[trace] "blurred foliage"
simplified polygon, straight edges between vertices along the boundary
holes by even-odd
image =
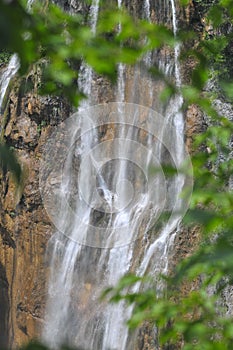
[[[9,52],[5,50],[1,50],[0,53],[0,65],[2,64],[6,64],[9,60],[11,56],[11,52],[10,54]]]
[[[104,297],[109,296],[111,302],[118,302],[123,299],[129,304],[134,304],[134,312],[128,323],[129,328],[139,327],[145,320],[149,320],[158,327],[160,345],[166,349],[173,349],[177,346],[186,349],[232,349],[233,337],[233,315],[227,316],[225,307],[221,301],[225,288],[233,284],[233,198],[230,184],[233,174],[232,145],[233,126],[229,116],[219,115],[214,106],[213,102],[217,96],[226,101],[232,101],[233,95],[232,67],[233,27],[233,0],[205,1],[192,1],[198,10],[202,27],[201,32],[196,32],[191,28],[179,32],[175,40],[171,31],[163,26],[133,19],[123,10],[112,9],[105,1],[105,11],[101,12],[95,36],[92,32],[85,18],[80,15],[71,16],[54,5],[45,2],[35,3],[32,12],[27,12],[25,1],[0,1],[0,51],[17,52],[21,61],[20,75],[25,75],[38,60],[43,63],[43,82],[40,93],[49,94],[64,95],[76,106],[82,94],[75,89],[80,64],[83,59],[99,74],[103,74],[114,82],[116,78],[118,63],[135,64],[147,50],[158,49],[165,45],[174,46],[176,42],[184,43],[180,58],[182,64],[190,60],[195,63],[187,83],[180,90],[184,99],[184,109],[191,104],[196,104],[208,120],[207,130],[196,137],[193,145],[192,158],[194,173],[194,190],[189,210],[184,221],[187,226],[198,225],[202,236],[199,249],[179,264],[171,277],[166,277],[166,297],[159,295],[151,288],[135,293],[131,287],[137,283],[148,285],[148,281],[130,275],[123,278],[118,285],[108,289]],[[164,78],[167,86],[163,94],[165,100],[178,91],[172,83],[167,81],[158,67],[153,67],[150,72],[157,78]],[[1,160],[4,169],[12,170],[11,156],[4,157],[5,149],[1,149]],[[183,284],[197,281],[197,290],[183,291]],[[214,77],[215,91],[206,90],[207,82]],[[26,349],[46,349],[38,344],[31,344]],[[119,21],[123,25],[120,35],[117,30]],[[191,1],[181,0],[182,5],[187,7]],[[18,167],[13,167],[16,176],[19,180]],[[145,43],[144,37],[149,38]]]

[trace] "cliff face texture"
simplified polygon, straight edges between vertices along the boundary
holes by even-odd
[[[4,136],[8,144],[12,145],[16,150],[24,171],[24,183],[21,189],[16,190],[13,180],[9,174],[1,174],[0,188],[1,192],[0,220],[0,348],[15,348],[33,338],[38,336],[43,325],[43,316],[46,297],[46,284],[48,273],[48,262],[46,258],[46,249],[47,243],[53,231],[53,227],[42,204],[39,187],[39,175],[40,161],[43,150],[43,146],[55,125],[69,116],[72,111],[68,103],[61,98],[39,97],[36,92],[36,83],[32,73],[25,81],[14,81],[14,89],[9,96],[9,104],[2,120],[4,127]],[[195,106],[190,106],[186,114],[186,134],[188,147],[191,146],[193,134],[200,131],[203,126],[202,116]],[[177,238],[175,250],[176,261],[190,253],[191,246],[195,245],[195,232],[185,232]],[[99,77],[96,82],[96,93],[100,102],[111,99],[111,93],[106,94],[109,85]],[[66,9],[70,8],[72,12],[87,11],[85,1],[56,1]],[[140,350],[149,348],[150,338],[146,330],[141,332]],[[136,14],[142,11],[138,1],[128,1],[127,5],[131,12]],[[184,22],[188,20],[191,15],[189,12],[183,13],[179,10]],[[26,87],[29,81],[33,82],[35,88],[26,93]],[[156,20],[156,7],[151,9]]]
[[[0,260],[0,300],[1,304],[0,323],[0,347],[15,347],[27,341],[38,334],[41,326],[45,297],[45,284],[47,273],[47,268],[45,259],[46,253],[46,245],[52,230],[51,224],[42,205],[39,187],[39,171],[41,154],[43,146],[52,126],[68,116],[69,108],[61,99],[41,98],[32,93],[21,95],[18,81],[9,97],[9,104],[6,116],[5,137],[8,143],[15,147],[23,168],[25,180],[22,190],[17,190],[9,174],[1,174],[1,203],[0,226],[1,241]]]

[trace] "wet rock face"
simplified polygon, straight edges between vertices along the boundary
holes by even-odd
[[[0,347],[14,348],[39,334],[43,321],[43,315],[45,300],[45,285],[47,277],[47,268],[45,261],[47,243],[52,231],[51,224],[43,207],[39,187],[39,175],[40,161],[43,150],[43,146],[53,127],[60,121],[67,118],[70,113],[70,108],[65,102],[57,98],[40,98],[32,92],[22,97],[18,94],[16,89],[10,96],[7,120],[4,137],[7,143],[15,148],[24,171],[24,183],[21,188],[16,189],[15,185],[9,174],[1,174],[0,235],[0,301],[1,305],[0,322]]]
[[[8,294],[9,284],[7,280],[6,275],[5,267],[1,264],[0,265],[0,299],[1,303],[0,324],[0,348],[5,348],[7,347],[8,337],[8,325],[7,321],[9,316],[9,296]]]
[[[196,105],[192,104],[188,108],[186,112],[185,127],[186,146],[187,146],[189,152],[192,152],[192,147],[194,136],[199,133],[200,133],[205,130],[207,126],[203,115],[200,110]]]
[[[71,13],[88,13],[88,9],[90,5],[88,5],[88,1],[82,0],[52,0],[53,3],[59,6],[64,10]]]

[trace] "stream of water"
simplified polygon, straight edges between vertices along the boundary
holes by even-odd
[[[2,110],[4,98],[6,94],[9,84],[14,75],[16,74],[18,70],[20,65],[19,62],[18,57],[15,53],[11,58],[8,65],[1,76],[0,81],[0,111]]]
[[[69,151],[61,170],[57,170],[56,177],[61,179],[56,191],[56,200],[60,206],[52,217],[59,230],[52,237],[49,243],[48,253],[51,257],[45,325],[42,336],[43,340],[52,348],[57,348],[63,343],[89,350],[134,350],[136,334],[130,334],[125,324],[132,313],[133,307],[126,307],[124,301],[114,305],[98,300],[105,287],[116,285],[120,278],[129,272],[133,272],[141,276],[149,272],[156,280],[159,272],[168,273],[169,250],[172,246],[179,225],[183,202],[180,197],[185,181],[184,176],[180,174],[173,179],[165,180],[163,175],[150,176],[151,169],[159,167],[166,155],[166,150],[170,152],[170,162],[178,167],[182,164],[185,158],[183,138],[184,120],[180,111],[183,101],[178,93],[168,105],[162,118],[150,108],[133,104],[137,98],[133,91],[126,100],[126,91],[131,81],[127,81],[126,68],[123,64],[119,64],[116,98],[117,103],[89,107],[91,100],[93,71],[83,62],[78,86],[90,97],[67,125],[69,135],[66,146]],[[177,44],[170,62],[160,62],[165,72],[173,71],[177,87],[181,85],[180,69],[178,59],[180,49]],[[147,234],[154,220],[164,210],[171,213],[170,217],[152,238]],[[99,1],[93,0],[89,15],[91,28],[94,34],[99,12]],[[176,3],[171,0],[173,33],[177,35]],[[150,0],[144,0],[144,18],[150,21]],[[150,82],[141,94],[153,98]],[[150,52],[144,59],[147,66],[152,64],[152,56]],[[140,75],[136,75],[131,86],[140,86]],[[161,292],[164,286],[157,281],[156,289]],[[43,186],[42,196],[46,197],[47,186]],[[48,159],[57,159],[50,150]],[[133,291],[137,291],[142,287],[138,283]],[[118,0],[118,9],[122,6],[122,1]]]
[[[9,62],[7,66],[4,70],[0,78],[0,112],[1,114],[4,110],[5,106],[4,105],[4,99],[6,96],[7,91],[11,80],[15,75],[18,71],[20,67],[20,63],[19,60],[18,55],[14,53],[11,57]],[[27,9],[30,13],[34,0],[28,0],[27,3]]]

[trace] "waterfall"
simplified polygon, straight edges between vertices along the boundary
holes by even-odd
[[[167,151],[170,155],[169,162],[179,167],[186,157],[183,140],[183,118],[180,110],[182,103],[181,97],[177,94],[166,108],[165,115],[161,116],[152,109],[135,103],[139,95],[132,93],[126,102],[126,92],[128,85],[126,68],[122,63],[118,65],[117,102],[90,107],[93,75],[92,69],[83,63],[78,86],[88,95],[88,101],[54,133],[48,142],[41,170],[40,187],[45,208],[58,230],[50,239],[48,253],[51,257],[49,285],[44,328],[42,338],[52,348],[57,348],[64,343],[72,346],[90,350],[133,350],[137,333],[129,334],[125,323],[132,313],[133,307],[127,307],[123,301],[114,306],[98,299],[105,288],[116,285],[121,277],[130,271],[142,276],[148,272],[156,279],[161,272],[168,273],[168,255],[176,234],[184,204],[180,198],[180,194],[185,184],[185,178],[180,174],[173,179],[165,179],[162,171],[151,176],[151,170],[160,168]],[[164,210],[172,213],[166,223],[149,237],[148,232]],[[90,10],[90,23],[93,33],[95,33],[100,1],[93,0]],[[181,83],[178,59],[179,47],[174,49],[174,57],[170,65],[175,73],[175,80],[178,87]],[[171,0],[173,21],[173,33],[177,34],[177,21],[174,1]],[[144,18],[150,18],[150,1],[144,0]],[[146,90],[140,91],[142,98],[147,94],[151,97],[151,84],[146,84]],[[136,74],[133,86],[140,85],[140,75]],[[162,291],[163,286],[157,281],[156,291]],[[133,290],[138,291],[142,286],[138,283]],[[146,64],[152,64],[150,53]],[[118,0],[118,8],[122,7],[122,1]],[[164,61],[161,66],[166,67]],[[142,104],[143,100],[137,102]]]
[[[171,201],[176,203],[172,208],[174,212],[167,223],[163,228],[159,238],[149,247],[141,264],[138,270],[139,275],[143,276],[149,264],[152,257],[155,253],[158,254],[158,250],[162,253],[158,260],[159,264],[155,263],[154,270],[156,273],[161,272],[166,274],[168,270],[168,251],[174,240],[179,227],[180,217],[179,212],[181,211],[182,203],[180,196],[185,180],[185,176],[179,173],[172,185],[171,195],[170,193]],[[181,109],[183,102],[182,95],[178,94],[173,98],[172,98],[167,108],[165,116],[166,119],[165,126],[173,123],[175,132],[173,139],[174,154],[176,158],[175,162],[180,168],[184,162],[185,156],[184,144],[180,139],[184,131],[184,123],[183,116]],[[171,66],[173,65],[175,69],[175,81],[178,88],[181,86],[181,77],[179,63],[178,59],[179,59],[180,46],[176,42],[174,50],[174,63],[166,61],[159,66],[163,68],[165,74],[169,76]],[[174,36],[176,37],[177,31],[177,22],[175,2],[174,0],[170,0],[172,9],[172,24]],[[162,136],[166,139],[169,135]],[[166,133],[167,129],[162,132]]]
[[[117,101],[120,102],[124,102],[125,96],[125,80],[124,76],[125,72],[125,65],[121,63],[119,63],[118,67],[118,71],[117,88]],[[121,9],[122,5],[122,0],[118,0],[118,9]],[[121,23],[119,23],[118,30],[119,34],[121,31]]]
[[[80,108],[84,108],[90,104],[91,102],[91,90],[92,86],[93,72],[92,68],[83,61],[81,65],[80,70],[78,81],[78,86],[80,91],[81,91],[87,96],[87,100],[82,101],[81,104]],[[93,0],[90,9],[89,18],[89,22],[91,29],[92,33],[95,34],[98,17],[99,7],[99,1],[101,0]]]
[[[145,19],[150,22],[150,0],[144,0],[144,7]],[[150,67],[152,63],[152,52],[148,51],[145,56],[144,59],[144,61],[147,67]]]
[[[11,58],[7,67],[4,71],[0,79],[0,109],[1,113],[3,108],[4,111],[4,106],[2,106],[3,104],[4,98],[8,88],[10,82],[13,77],[17,72],[19,68],[19,62],[18,57],[15,53]]]
[[[20,63],[17,54],[13,54],[9,61],[8,65],[0,78],[0,112],[1,114],[4,110],[4,98],[6,94],[7,90],[11,80],[18,71],[20,67]],[[33,3],[36,0],[28,0],[27,3],[27,10],[30,11]]]
[[[27,0],[27,10],[30,12],[32,10],[32,6],[35,1],[36,0]]]

